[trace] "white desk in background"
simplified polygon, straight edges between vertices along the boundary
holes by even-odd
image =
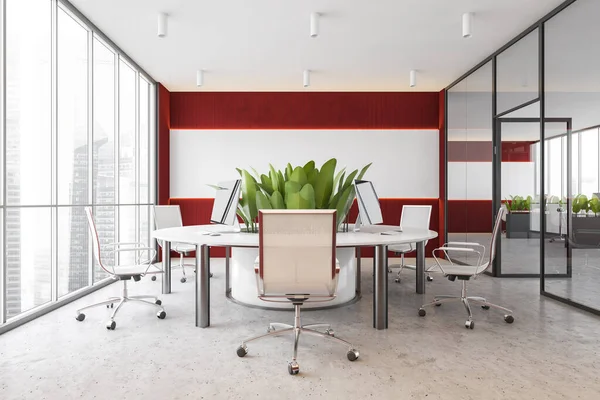
[[[163,279],[163,294],[171,293],[171,261],[170,254],[171,242],[189,243],[196,245],[196,327],[210,327],[210,247],[226,247],[226,291],[229,286],[229,252],[232,247],[239,248],[259,248],[259,239],[257,234],[241,232],[237,233],[228,233],[223,231],[223,226],[215,225],[198,225],[163,229],[154,231],[151,236],[164,242],[162,249],[163,266],[164,270]],[[383,235],[378,232],[398,230],[398,226],[379,226],[375,228],[376,233],[365,232],[370,229],[363,228],[363,232],[338,232],[336,241],[338,248],[351,248],[374,247],[374,256],[373,327],[377,329],[388,329],[387,288],[387,271],[388,267],[387,256],[387,246],[408,243],[416,243],[417,254],[416,259],[416,293],[425,293],[425,242],[438,236],[437,232],[429,230],[406,228],[401,232],[394,234]],[[217,231],[221,234],[217,236],[206,235],[206,231]],[[360,276],[360,263],[357,267],[358,279]]]

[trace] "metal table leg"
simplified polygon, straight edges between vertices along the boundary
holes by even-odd
[[[225,247],[225,293],[226,297],[231,291],[230,284],[230,265],[231,247]]]
[[[162,283],[162,293],[167,294],[171,293],[171,259],[170,255],[171,243],[168,241],[164,241],[162,247],[163,278]]]
[[[210,247],[206,245],[196,245],[196,286],[195,290],[196,302],[196,326],[204,328],[210,326]]]
[[[387,301],[388,289],[387,270],[388,266],[387,259],[387,245],[375,245],[374,264],[374,280],[373,303],[373,327],[379,330],[388,328],[388,312]]]
[[[425,294],[425,242],[417,242],[416,245],[417,252],[416,257],[416,292],[419,294]]]
[[[361,248],[357,246],[356,251],[356,272],[355,289],[355,293],[357,297],[361,297]]]

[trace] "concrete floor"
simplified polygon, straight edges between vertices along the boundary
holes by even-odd
[[[372,278],[369,259],[363,262],[363,299],[352,305],[332,310],[304,312],[304,324],[325,320],[332,323],[337,335],[354,343],[361,357],[352,363],[346,359],[344,347],[318,338],[302,336],[299,352],[300,376],[288,376],[287,366],[292,350],[292,337],[269,338],[249,345],[249,353],[243,360],[234,353],[241,339],[264,332],[269,321],[292,322],[292,313],[284,311],[267,311],[243,307],[224,299],[223,261],[217,258],[211,265],[215,276],[211,282],[211,328],[203,329],[194,327],[194,282],[178,283],[180,271],[174,271],[173,294],[161,296],[168,315],[165,320],[157,319],[153,310],[129,303],[119,312],[116,331],[107,331],[105,325],[109,311],[103,307],[88,311],[86,320],[78,323],[74,318],[77,307],[118,294],[121,284],[112,285],[0,336],[0,399],[247,399],[288,399],[305,397],[360,399],[369,397],[387,399],[599,399],[600,388],[600,318],[539,296],[539,279],[495,279],[484,276],[470,284],[471,294],[485,294],[490,301],[513,309],[516,321],[507,325],[498,312],[474,309],[475,330],[464,329],[466,314],[461,304],[448,304],[430,310],[425,318],[417,316],[417,308],[435,294],[459,294],[460,284],[435,275],[435,281],[427,284],[428,295],[414,294],[414,274],[405,270],[402,285],[395,284],[391,273],[389,283],[389,330],[376,331],[372,327]],[[143,280],[130,286],[131,293],[160,293],[160,281]]]

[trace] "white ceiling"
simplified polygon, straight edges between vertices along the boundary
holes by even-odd
[[[155,79],[174,91],[439,91],[562,2],[564,0],[309,0],[299,1],[277,0],[69,0]],[[473,12],[473,36],[469,39],[462,39],[461,17],[464,12]],[[311,38],[309,34],[309,17],[311,12],[321,12],[319,37]],[[167,37],[157,37],[157,12],[169,13]],[[304,69],[311,69],[311,87],[302,88],[302,74]],[[418,71],[416,88],[409,88],[409,72],[412,68]],[[196,87],[196,69],[204,69],[204,87]]]

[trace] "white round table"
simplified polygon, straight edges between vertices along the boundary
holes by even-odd
[[[210,247],[226,247],[226,293],[230,287],[230,260],[231,248],[258,249],[259,239],[257,234],[241,232],[231,232],[231,227],[219,225],[197,225],[156,230],[151,235],[162,242],[163,273],[163,294],[171,293],[171,261],[170,256],[171,242],[188,243],[196,246],[196,327],[210,327]],[[401,232],[390,234],[381,234],[381,232],[398,230],[398,226],[388,226],[379,225],[365,227],[359,232],[338,232],[336,239],[337,249],[351,248],[374,247],[374,289],[373,326],[377,329],[387,329],[387,245],[416,243],[416,293],[425,293],[425,241],[437,237],[437,232],[423,229],[406,228]],[[355,291],[360,291],[360,256],[355,267],[356,280]],[[242,284],[255,285],[254,279]],[[219,233],[218,237],[207,234],[207,232]]]

